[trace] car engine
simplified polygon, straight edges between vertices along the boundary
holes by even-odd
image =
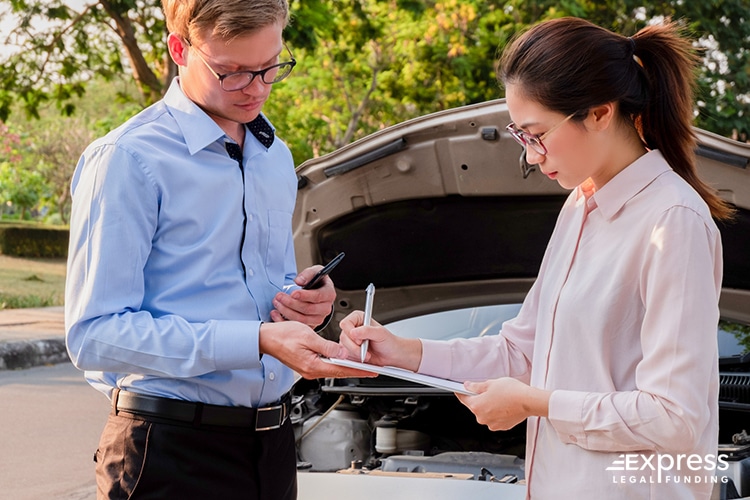
[[[478,424],[471,412],[458,401],[453,394],[385,376],[370,379],[343,379],[327,380],[322,386],[313,381],[300,381],[295,387],[292,417],[299,453],[298,469],[313,471],[392,474],[414,473],[439,475],[477,480],[512,483],[524,480],[524,462],[525,426],[521,425],[506,432],[492,432],[485,426]]]

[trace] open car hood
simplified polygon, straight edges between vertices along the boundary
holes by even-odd
[[[306,162],[298,168],[299,194],[293,221],[294,241],[299,267],[327,263],[342,251],[347,255],[331,274],[338,292],[334,319],[322,335],[337,341],[340,320],[355,309],[364,309],[366,287],[375,284],[374,318],[398,334],[445,338],[497,334],[503,320],[514,316],[536,276],[559,211],[569,192],[525,162],[522,150],[503,128],[510,120],[504,100],[496,100],[428,115],[387,128],[323,157]],[[435,500],[457,498],[525,498],[523,455],[524,424],[502,432],[489,432],[452,394],[383,376],[359,379],[300,380],[295,386],[295,409],[292,414],[301,460],[300,500],[343,498],[414,498],[415,493]],[[720,396],[720,451],[732,455],[732,482],[743,495],[750,495],[750,444],[735,443],[734,437],[742,435],[750,410],[750,292],[750,147],[697,129],[699,170],[703,178],[739,209],[735,222],[720,225],[724,248],[724,276],[721,303],[722,318],[731,323],[719,327]],[[394,435],[393,421],[397,421],[395,449],[385,438]],[[725,487],[720,498],[734,498]],[[472,481],[454,481],[468,475]]]
[[[558,213],[568,192],[526,163],[520,147],[503,128],[510,120],[505,100],[496,100],[431,114],[387,128],[329,154],[303,163],[298,169],[299,195],[293,222],[295,248],[300,268],[329,261],[341,251],[347,256],[331,275],[338,291],[335,317],[324,335],[337,339],[339,321],[351,311],[364,308],[365,289],[370,282],[376,285],[375,318],[384,323],[433,312],[472,306],[521,302],[535,278]],[[735,222],[721,225],[725,263],[721,310],[724,318],[750,325],[750,146],[696,128],[699,143],[698,156],[700,175],[739,209]]]

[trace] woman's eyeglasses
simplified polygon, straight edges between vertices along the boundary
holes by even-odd
[[[569,115],[559,123],[555,125],[546,132],[540,135],[528,133],[516,127],[515,123],[512,122],[507,125],[506,129],[517,142],[524,147],[530,147],[537,153],[543,156],[546,156],[548,152],[542,141],[550,135],[554,131],[560,127],[574,116],[577,114],[575,113]]]

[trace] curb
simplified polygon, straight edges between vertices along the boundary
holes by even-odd
[[[49,338],[51,339],[28,340],[22,341],[0,342],[0,370],[11,370],[22,369],[44,365],[57,364],[70,361],[69,359],[64,340],[59,338]]]

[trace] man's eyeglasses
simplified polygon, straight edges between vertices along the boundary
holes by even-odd
[[[206,66],[213,75],[218,79],[223,90],[228,92],[242,90],[251,84],[256,77],[260,77],[264,84],[269,85],[280,82],[288,76],[297,63],[290,50],[286,44],[283,44],[290,56],[290,61],[282,62],[257,71],[248,70],[221,74],[217,73],[209,64],[203,56],[202,51],[193,45],[189,40],[184,39],[188,46],[194,49],[199,58]]]
[[[506,129],[517,142],[524,147],[529,146],[537,153],[543,156],[546,156],[548,152],[542,141],[550,135],[554,131],[560,127],[574,116],[577,114],[575,113],[569,115],[560,122],[552,127],[542,135],[530,134],[516,127],[515,123],[512,122],[506,126]]]

